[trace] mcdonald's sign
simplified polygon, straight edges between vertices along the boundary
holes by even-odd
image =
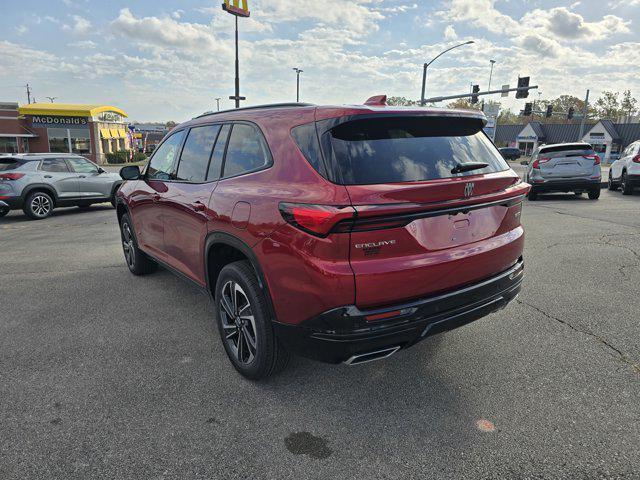
[[[222,9],[233,15],[241,17],[250,17],[250,12],[248,8],[248,4],[247,0],[225,0],[222,5]],[[242,7],[240,7],[240,1],[242,1]]]

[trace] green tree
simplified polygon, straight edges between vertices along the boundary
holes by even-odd
[[[480,104],[472,104],[469,98],[459,98],[447,104],[446,107],[450,109],[476,109],[476,110],[480,109]]]
[[[617,119],[621,115],[622,111],[621,105],[619,99],[619,92],[603,91],[601,96],[594,102],[597,112],[600,118]]]
[[[627,90],[623,92],[623,97],[621,103],[621,109],[625,115],[630,116],[634,114],[637,110],[637,100],[631,96],[631,90]]]
[[[387,98],[387,105],[394,106],[414,106],[419,105],[419,102],[405,98],[405,97],[392,96]]]
[[[501,109],[497,121],[498,125],[508,125],[521,124],[527,122],[523,118],[516,114],[510,109]]]

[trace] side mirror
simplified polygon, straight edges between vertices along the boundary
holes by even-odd
[[[126,166],[120,169],[120,174],[121,178],[125,180],[137,180],[141,178],[141,174],[140,170],[138,166]]]
[[[98,167],[98,174],[106,173],[106,171],[100,167]]]
[[[523,160],[519,162],[521,163],[519,164],[524,165],[528,165],[529,162],[527,160]]]

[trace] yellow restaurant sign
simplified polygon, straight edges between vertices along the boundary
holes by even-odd
[[[250,13],[247,0],[226,0],[222,6],[223,10],[224,10],[231,14],[242,17],[249,17]],[[240,7],[240,1],[242,1],[242,7]]]

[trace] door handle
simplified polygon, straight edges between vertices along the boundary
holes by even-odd
[[[206,208],[206,206],[202,203],[200,201],[196,201],[192,206],[195,211],[198,212],[204,211]]]
[[[52,178],[52,176],[50,175],[45,175],[44,178]]]
[[[81,175],[77,178],[86,178],[86,176],[85,175]]]

